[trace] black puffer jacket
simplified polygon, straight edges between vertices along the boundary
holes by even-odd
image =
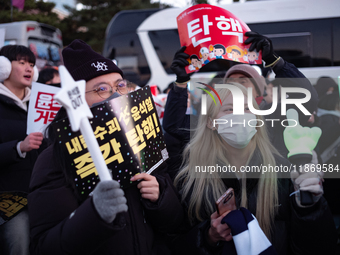
[[[283,63],[277,64],[274,68],[276,82],[280,84],[282,88],[301,88],[305,89],[309,91],[311,96],[308,102],[302,104],[304,108],[308,110],[311,114],[317,110],[318,100],[318,96],[316,90],[305,76],[292,64],[284,61]],[[267,121],[266,122],[271,142],[283,157],[287,157],[288,151],[285,145],[283,136],[283,132],[286,125],[288,125],[287,121],[281,122],[287,118],[286,114],[281,115],[282,104],[281,103],[282,100],[279,100],[276,110],[272,114],[264,116]],[[296,107],[296,105],[290,103],[286,105],[286,110],[292,108],[298,111],[299,117],[299,121],[302,126],[307,126],[310,115],[306,115],[300,111],[300,109]],[[306,96],[299,93],[287,93],[288,100],[304,98]],[[271,108],[273,104],[261,104],[261,110],[266,110]],[[276,120],[272,124],[272,120]]]
[[[333,214],[338,215],[340,214],[340,205],[339,201],[340,193],[340,185],[339,172],[334,170],[340,168],[340,146],[339,146],[332,157],[326,162],[319,162],[327,165],[327,167],[334,169],[333,171],[331,172],[325,173],[324,195],[328,202],[330,207]],[[319,150],[320,155],[334,142],[340,137],[340,124],[339,117],[333,114],[325,114],[319,117],[318,126],[322,129],[322,134],[319,140],[318,144]]]
[[[279,188],[279,209],[275,219],[274,226],[271,239],[272,243],[278,254],[282,255],[299,254],[335,254],[337,238],[334,222],[326,201],[323,197],[314,205],[308,208],[301,208],[297,206],[294,196],[289,196],[293,190],[292,183],[289,178],[283,178],[278,180]],[[182,230],[182,234],[178,236],[173,245],[176,249],[176,254],[205,254],[221,254],[223,245],[222,241],[218,247],[211,247],[207,242],[207,235],[210,225],[210,216],[208,213],[202,217],[206,219],[202,222],[197,222],[194,226],[190,227],[188,223]],[[257,188],[258,178],[248,179],[247,180],[248,208],[252,214],[256,215]],[[240,205],[241,187],[239,180],[234,179],[223,179],[227,190],[230,186],[234,188],[236,197],[236,202]],[[248,166],[260,166],[262,161],[258,152],[255,152],[253,157]],[[276,157],[276,165],[290,166],[288,161],[280,157]],[[187,208],[187,200],[184,206]]]
[[[33,150],[27,153],[25,158],[21,158],[18,154],[16,147],[18,142],[24,140],[26,136],[27,122],[27,112],[15,104],[14,100],[4,95],[0,94],[0,169],[0,191],[19,191],[28,192],[29,183],[33,167],[36,160],[41,149],[37,150]]]
[[[71,186],[67,184],[66,177],[62,170],[56,169],[53,157],[53,147],[49,146],[40,156],[34,168],[30,185],[30,193],[28,197],[30,225],[31,231],[31,254],[54,254],[58,255],[65,254],[138,254],[145,255],[158,253],[157,250],[162,248],[162,244],[157,239],[159,233],[173,232],[182,223],[183,211],[177,195],[166,174],[155,175],[160,186],[160,197],[156,204],[141,198],[139,190],[135,185],[124,190],[128,206],[128,212],[118,214],[113,224],[107,224],[100,217],[95,208],[91,197],[80,203],[77,199]]]

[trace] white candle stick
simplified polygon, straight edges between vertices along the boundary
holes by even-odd
[[[85,90],[86,84],[85,80],[75,81],[64,66],[59,66],[59,70],[62,88],[54,97],[58,102],[64,106],[67,112],[70,122],[72,131],[75,132],[80,130],[85,140],[88,149],[92,158],[101,181],[106,180],[112,180],[111,176],[108,169],[94,134],[88,118],[92,118],[93,116],[86,102],[85,97]]]

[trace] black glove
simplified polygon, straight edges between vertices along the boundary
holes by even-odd
[[[255,50],[255,48],[258,53],[261,49],[262,51],[262,58],[266,63],[266,67],[274,65],[277,61],[278,61],[279,57],[273,50],[272,41],[268,38],[264,36],[259,34],[256,32],[249,31],[244,34],[248,37],[244,43],[245,44],[251,44],[249,51],[253,51]]]
[[[93,192],[93,203],[98,213],[105,222],[110,223],[115,219],[116,215],[121,212],[126,212],[128,208],[126,204],[127,201],[124,195],[124,191],[120,188],[120,184],[114,180],[109,180],[107,181],[100,181],[95,188]]]
[[[190,78],[189,74],[186,73],[185,66],[189,65],[189,63],[187,60],[190,56],[190,55],[184,52],[186,48],[186,46],[183,46],[181,49],[176,52],[172,63],[170,67],[172,71],[176,74],[177,77],[176,82],[179,83],[184,83],[189,81],[191,79]]]

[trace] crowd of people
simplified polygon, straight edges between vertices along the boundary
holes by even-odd
[[[188,114],[188,83],[192,78],[185,70],[189,57],[184,46],[176,52],[171,67],[178,79],[168,88],[162,126],[170,158],[152,175],[141,173],[130,180],[136,184],[124,189],[114,180],[99,182],[90,196],[84,198],[77,195],[70,168],[65,164],[65,155],[61,148],[52,124],[68,116],[62,107],[44,134],[38,132],[26,135],[28,105],[32,80],[55,86],[60,86],[60,78],[57,68],[45,68],[38,74],[33,53],[25,46],[4,46],[0,51],[0,116],[1,120],[0,145],[0,192],[23,192],[28,194],[27,206],[15,216],[0,226],[0,254],[249,254],[336,254],[340,216],[338,179],[321,171],[307,171],[315,164],[339,165],[340,125],[340,106],[338,85],[330,78],[322,77],[315,86],[294,66],[275,53],[271,40],[255,32],[245,32],[250,51],[261,51],[265,67],[275,73],[275,80],[269,80],[248,64],[233,63],[210,84],[221,100],[221,104],[216,104],[212,98],[207,97],[206,114]],[[85,98],[89,108],[139,88],[124,79],[124,73],[115,63],[92,50],[90,46],[80,40],[75,40],[62,51],[64,64],[75,81],[85,80]],[[275,92],[291,87],[309,90],[310,98],[303,106],[312,115],[305,115],[293,104],[287,104],[287,110],[293,109],[298,115],[297,123],[305,130],[290,137],[290,144],[298,144],[301,137],[308,139],[313,127],[320,127],[322,135],[309,150],[296,153],[291,145],[287,146],[286,126],[280,125],[288,117],[282,114],[281,98]],[[218,83],[230,85],[241,91],[245,103],[243,115],[233,114],[234,96],[230,89],[218,88]],[[220,213],[216,207],[216,202],[229,188],[233,189],[233,203],[229,209]],[[240,171],[245,167],[291,167],[293,163],[293,169],[286,175],[280,172],[270,171],[264,173]],[[204,170],[211,166],[221,167],[226,166],[236,171],[197,171],[197,167]],[[254,114],[249,103],[257,110],[263,111],[275,108],[269,115]],[[289,99],[302,99],[300,94],[288,93]],[[105,63],[106,68],[97,69],[92,63]],[[223,125],[232,122],[249,124],[243,126]],[[305,204],[304,193],[312,200]],[[303,159],[303,164],[296,164],[296,158]]]

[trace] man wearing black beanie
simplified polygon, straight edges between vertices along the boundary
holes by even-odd
[[[117,92],[121,95],[128,93],[127,82],[123,78],[123,73],[121,69],[116,66],[112,60],[108,59],[93,51],[91,47],[81,40],[76,39],[62,51],[63,60],[65,66],[75,81],[82,80],[86,80],[86,92],[85,97],[87,102],[90,107],[94,104],[102,101],[110,97]]]
[[[166,233],[175,231],[182,224],[183,214],[181,204],[168,176],[160,169],[155,176],[142,173],[130,179],[137,184],[122,190],[116,180],[100,181],[93,191],[92,195],[83,200],[77,196],[71,175],[65,165],[62,151],[52,128],[49,128],[49,137],[53,139],[51,144],[39,157],[33,171],[30,185],[29,206],[31,242],[30,249],[32,254],[137,254],[146,255],[158,253],[158,249],[165,250],[165,245],[160,240],[159,233]],[[62,51],[65,66],[75,80],[86,80],[86,100],[89,106],[100,103],[116,94],[127,94],[126,83],[123,79],[123,72],[110,60],[93,51],[90,46],[80,40],[75,40]],[[62,108],[52,123],[66,117],[66,111]]]

